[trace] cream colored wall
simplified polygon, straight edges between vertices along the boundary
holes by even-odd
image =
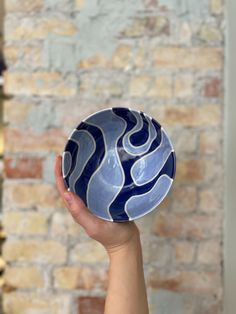
[[[225,227],[225,244],[224,248],[225,258],[224,266],[225,274],[225,314],[235,314],[236,302],[235,294],[236,288],[236,247],[235,243],[236,237],[236,163],[235,165],[236,157],[236,103],[236,90],[235,86],[236,82],[236,61],[235,57],[236,45],[236,22],[235,18],[236,8],[236,4],[235,0],[227,0],[226,15],[227,26],[226,39],[226,60],[225,75],[226,79],[225,86],[226,91],[225,134],[225,160],[226,164],[225,187],[225,202],[226,206]]]

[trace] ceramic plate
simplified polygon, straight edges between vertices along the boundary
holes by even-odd
[[[62,170],[64,181],[68,189],[80,196],[86,205],[94,215],[108,221],[121,222],[133,220],[143,216],[156,208],[163,200],[170,189],[175,175],[176,163],[175,153],[171,142],[164,128],[154,119],[142,112],[124,107],[114,107],[94,113],[81,122],[72,132],[68,139],[63,153]]]

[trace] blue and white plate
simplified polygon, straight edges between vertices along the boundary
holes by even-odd
[[[175,175],[176,165],[175,153],[171,142],[166,132],[158,122],[144,113],[125,107],[114,107],[94,113],[81,122],[71,134],[66,145],[63,153],[62,170],[64,181],[68,189],[80,196],[83,201],[93,214],[105,220],[117,222],[130,221],[141,217],[155,209],[162,201],[170,189]]]

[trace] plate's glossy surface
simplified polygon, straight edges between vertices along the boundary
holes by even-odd
[[[62,171],[65,183],[69,190],[79,195],[94,215],[106,220],[121,222],[136,219],[145,215],[158,206],[167,194],[172,184],[175,175],[176,159],[173,147],[165,131],[157,121],[142,112],[123,107],[115,107],[99,111],[83,120],[71,134],[63,152]]]

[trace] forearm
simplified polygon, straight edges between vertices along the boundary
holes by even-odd
[[[144,276],[141,244],[139,235],[137,235],[128,243],[122,247],[109,253],[110,262],[109,275],[108,288],[105,306],[105,314],[145,314],[149,314],[147,299],[146,289]]]
[[[108,253],[110,260],[109,279],[107,297],[105,305],[105,314],[148,314],[148,309],[143,267],[142,254],[139,231],[135,223],[132,221],[121,223],[115,223],[110,221],[106,221],[95,216],[85,205],[81,198],[76,194],[67,190],[62,173],[62,157],[58,155],[55,165],[55,174],[57,187],[60,194],[75,221],[82,226],[90,237],[99,242],[105,247]]]

